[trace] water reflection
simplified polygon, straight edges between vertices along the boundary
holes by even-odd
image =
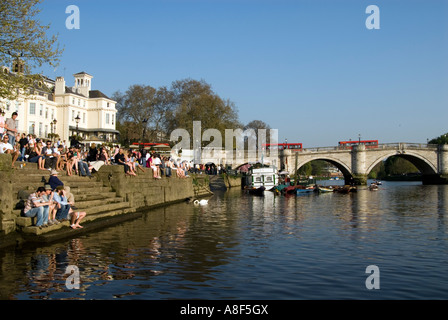
[[[412,184],[386,183],[376,192],[363,189],[348,195],[335,194],[283,197],[267,192],[264,197],[251,196],[236,190],[214,194],[206,207],[183,203],[151,211],[134,220],[125,222],[98,232],[67,241],[38,248],[27,246],[21,248],[4,250],[0,254],[0,299],[176,299],[180,298],[295,299],[371,298],[371,294],[362,287],[364,270],[368,264],[380,264],[386,274],[395,274],[384,280],[392,290],[383,290],[379,298],[415,298],[419,295],[447,296],[444,289],[448,282],[448,277],[437,272],[447,261],[447,240],[446,216],[448,205],[448,186],[424,186]],[[66,267],[76,265],[80,270],[81,286],[79,290],[68,289],[66,285]],[[421,281],[419,292],[398,290],[409,277]]]

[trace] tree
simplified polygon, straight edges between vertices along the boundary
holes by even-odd
[[[311,162],[308,162],[305,164],[297,170],[299,175],[308,177],[312,175],[313,168]]]
[[[57,66],[59,62],[59,58],[63,50],[59,48],[56,35],[48,37],[46,33],[50,25],[41,25],[36,16],[40,11],[36,6],[43,0],[2,0],[0,3],[0,65],[8,66],[17,61],[17,69],[10,70],[14,73],[0,72],[0,98],[5,98],[11,100],[16,99],[19,93],[26,94],[29,87],[36,81],[41,80],[41,76],[37,74],[32,74],[33,69],[40,68],[44,65]]]
[[[257,143],[257,147],[258,149],[259,143],[270,143],[270,134],[269,129],[271,129],[269,125],[266,123],[260,120],[253,120],[244,126],[243,130],[253,130],[253,132],[254,136],[252,138],[256,139]],[[262,139],[262,135],[259,134],[259,130],[264,130],[262,129],[266,130],[266,133],[265,140]],[[248,144],[249,136],[245,137],[245,146],[247,150],[249,148]]]
[[[175,105],[174,102],[173,93],[168,90],[164,87],[157,89],[147,85],[131,85],[124,94],[119,91],[115,92],[112,97],[117,103],[117,119],[121,124],[126,126],[133,125],[134,128],[128,128],[127,132],[133,132],[128,138],[132,138],[131,140],[147,139],[151,141],[157,141],[166,136],[167,132],[166,118],[168,112],[171,112]]]
[[[448,133],[446,134],[444,134],[436,138],[431,139],[428,143],[431,144],[448,144]]]
[[[267,129],[267,130],[271,129],[269,125],[263,121],[259,120],[253,120],[244,126],[244,130],[249,129],[253,129],[256,131],[259,129]]]
[[[374,179],[381,179],[387,176],[386,170],[385,167],[385,163],[384,161],[380,161],[371,171],[369,174],[369,178]]]
[[[412,163],[407,160],[397,156],[390,156],[385,162],[385,170],[388,175],[402,175],[408,173],[418,173],[419,171]]]
[[[238,119],[238,114],[234,103],[229,100],[224,100],[211,90],[211,86],[203,80],[199,81],[190,79],[173,81],[171,89],[173,96],[175,107],[172,111],[167,113],[167,129],[170,131],[181,128],[187,130],[193,136],[193,121],[201,121],[201,130],[212,129],[218,129],[224,138],[225,134],[225,129],[234,129],[242,127]]]
[[[238,119],[238,114],[234,103],[229,100],[224,100],[211,90],[211,86],[203,80],[199,81],[190,79],[173,81],[170,89],[163,87],[157,89],[147,85],[133,85],[124,93],[117,91],[111,96],[117,103],[117,129],[121,134],[122,140],[130,142],[141,140],[137,136],[153,141],[166,140],[175,129],[186,129],[193,138],[193,121],[201,121],[201,130],[212,129],[218,129],[224,138],[226,129],[243,128]],[[204,145],[209,142],[205,141]]]

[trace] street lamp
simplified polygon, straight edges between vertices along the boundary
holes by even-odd
[[[52,140],[54,143],[54,140],[56,129],[57,120],[55,119],[50,123],[51,126]]]
[[[76,135],[78,135],[78,125],[81,119],[78,114],[75,119],[74,119],[76,123]]]
[[[142,151],[144,148],[144,141],[143,141],[145,136],[146,130],[148,119],[146,118],[145,117],[142,121],[143,125],[142,138]]]

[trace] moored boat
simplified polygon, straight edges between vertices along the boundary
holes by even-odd
[[[263,186],[257,187],[259,188],[245,186],[244,189],[246,191],[250,194],[255,195],[263,195],[266,188]]]
[[[357,188],[355,186],[345,185],[344,186],[340,186],[336,188],[334,188],[334,192],[340,193],[347,194],[351,192],[357,192]]]
[[[302,188],[296,188],[296,191],[297,195],[301,195],[306,194],[313,193],[315,189],[313,188],[315,187],[306,187]]]
[[[330,193],[334,192],[334,190],[331,186],[329,187],[325,187],[316,185],[316,186],[314,190],[315,192],[322,193]]]
[[[273,190],[278,183],[278,176],[276,168],[272,166],[267,167],[255,168],[250,168],[246,176],[244,185],[250,189],[257,189],[264,186],[264,190]]]

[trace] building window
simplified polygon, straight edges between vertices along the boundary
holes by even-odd
[[[30,103],[30,110],[29,112],[31,115],[35,115],[36,114],[35,107],[36,107],[35,103]]]
[[[29,133],[34,135],[35,133],[35,124],[34,122],[30,122],[29,127]]]
[[[41,137],[42,135],[42,127],[43,127],[42,123],[39,123],[39,127],[38,136]]]
[[[72,104],[75,105],[75,98],[72,98]]]
[[[43,116],[43,106],[44,105],[40,104],[40,108],[39,113],[40,116]]]
[[[106,113],[106,124],[109,124],[109,115],[110,114]]]
[[[48,137],[48,125],[45,125],[45,137]]]
[[[75,121],[75,112],[76,111],[72,110],[72,121]]]
[[[115,117],[113,113],[112,116],[112,123],[110,124],[114,125],[114,119]]]
[[[86,121],[86,113],[83,113],[83,122],[85,125]]]
[[[45,111],[45,118],[48,119],[48,108],[46,108]]]

